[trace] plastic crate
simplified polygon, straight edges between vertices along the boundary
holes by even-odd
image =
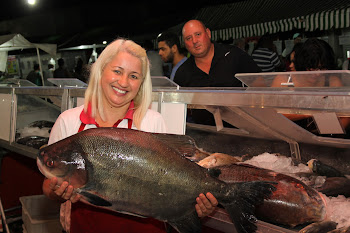
[[[59,218],[60,203],[50,200],[46,196],[42,195],[34,195],[32,196],[24,196],[19,198],[22,205],[22,217],[24,228],[27,233],[62,233],[62,228],[60,223]]]

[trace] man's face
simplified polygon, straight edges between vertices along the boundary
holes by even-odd
[[[210,30],[205,28],[200,22],[194,20],[186,23],[183,28],[183,36],[186,48],[194,57],[204,57],[208,52],[210,48],[211,44],[211,37]]]
[[[165,41],[160,41],[159,43],[158,41],[159,54],[164,63],[172,63],[173,61],[174,55],[172,49],[167,45]]]

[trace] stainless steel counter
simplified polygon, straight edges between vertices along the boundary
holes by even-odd
[[[213,113],[218,124],[214,126],[209,126],[194,124],[188,124],[186,133],[193,134],[193,129],[202,131],[200,135],[194,136],[204,148],[207,141],[217,137],[225,143],[222,136],[235,138],[230,143],[239,142],[244,148],[248,143],[250,147],[261,147],[265,144],[277,145],[287,149],[293,157],[304,159],[315,156],[318,152],[313,148],[330,148],[332,152],[342,155],[338,157],[332,153],[328,160],[344,161],[344,169],[348,169],[350,162],[350,139],[336,138],[325,136],[315,135],[297,125],[282,115],[287,113],[312,115],[319,114],[333,114],[337,117],[350,117],[350,87],[326,88],[285,88],[257,87],[213,89],[205,88],[175,88],[154,88],[152,98],[153,102],[158,102],[160,110],[160,103],[185,103],[188,108],[205,109]],[[5,112],[4,105],[11,115],[0,123],[2,129],[10,125],[8,135],[0,139],[0,146],[32,158],[36,157],[37,150],[15,143],[15,136],[19,123],[18,121],[23,102],[18,97],[36,97],[45,101],[50,98],[50,102],[45,103],[47,111],[56,114],[70,108],[75,107],[84,96],[85,88],[31,87],[0,87],[0,96],[5,99],[5,97],[11,100],[2,101],[7,104],[0,105],[1,111]],[[205,223],[209,226],[229,232],[233,232],[232,223],[220,211]],[[263,222],[258,222],[258,232],[294,232],[289,230]],[[237,128],[227,128],[219,123],[225,121]],[[51,113],[41,119],[54,118]],[[232,150],[238,153],[244,153],[236,147]],[[28,106],[27,111],[34,110],[34,106]],[[217,146],[219,151],[224,145]],[[330,150],[325,149],[325,153]]]

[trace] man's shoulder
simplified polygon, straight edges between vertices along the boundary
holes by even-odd
[[[181,86],[186,86],[190,76],[192,76],[194,69],[195,71],[194,59],[191,57],[189,57],[184,63],[180,65],[176,71],[174,78],[174,82]]]
[[[214,48],[217,50],[221,51],[234,50],[237,48],[239,48],[233,45],[221,43],[216,42],[212,42],[214,43]]]
[[[186,59],[179,67],[177,71],[178,73],[178,71],[182,72],[180,71],[185,71],[189,69],[191,69],[195,66],[194,65],[193,57],[190,57]]]
[[[227,56],[228,54],[233,55],[243,55],[244,56],[246,52],[236,46],[229,44],[218,43],[214,42],[215,53],[217,53],[221,56]]]

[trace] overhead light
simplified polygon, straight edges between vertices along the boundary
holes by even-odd
[[[27,4],[34,5],[36,4],[36,0],[28,0],[27,2],[29,3]]]
[[[107,41],[104,41],[101,43],[106,44],[107,44]]]

